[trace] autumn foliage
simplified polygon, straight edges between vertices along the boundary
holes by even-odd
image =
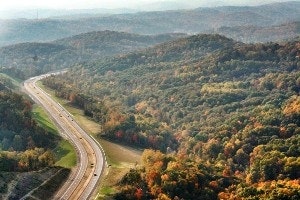
[[[291,192],[286,184],[300,178],[299,170],[300,122],[299,102],[300,80],[299,39],[280,43],[245,44],[219,35],[200,34],[159,45],[148,49],[119,56],[102,59],[95,62],[80,64],[73,67],[64,75],[45,79],[44,84],[56,90],[59,95],[75,102],[70,90],[78,96],[85,98],[84,105],[85,114],[93,118],[103,126],[103,130],[98,136],[129,145],[152,149],[144,151],[142,167],[129,171],[129,177],[137,177],[135,181],[125,178],[120,187],[120,192],[116,197],[126,199],[142,198],[147,199],[215,199],[219,198],[246,199],[255,199],[263,197],[264,190],[257,189],[257,184],[274,182],[278,190],[269,198],[298,198],[297,193]]]

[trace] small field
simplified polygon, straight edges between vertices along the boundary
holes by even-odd
[[[33,115],[34,119],[38,122],[38,124],[44,128],[48,131],[57,135],[58,133],[58,131],[56,127],[50,119],[47,114],[42,107],[39,106],[35,104],[33,108]]]
[[[76,166],[76,153],[73,147],[68,141],[64,140],[60,142],[58,147],[55,148],[54,151],[57,161],[54,166],[58,166],[66,168],[71,168],[75,166]]]
[[[67,100],[62,99],[55,97],[54,91],[50,89],[46,88],[39,81],[38,85],[59,102],[62,106],[66,108],[83,129],[91,135],[95,136],[103,148],[105,152],[108,166],[104,171],[104,177],[101,181],[98,191],[95,195],[97,199],[111,199],[111,197],[116,191],[115,185],[119,182],[124,175],[132,168],[138,167],[136,166],[140,164],[140,158],[143,151],[110,142],[106,140],[100,139],[96,135],[101,132],[101,126],[97,123],[85,116],[84,117],[83,111],[70,105]]]

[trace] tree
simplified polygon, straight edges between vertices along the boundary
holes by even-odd
[[[19,151],[20,151],[24,150],[23,146],[23,142],[21,136],[19,135],[15,135],[13,141],[13,146],[14,150]]]

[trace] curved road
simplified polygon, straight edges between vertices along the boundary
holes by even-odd
[[[102,148],[98,142],[93,137],[89,135],[76,123],[71,114],[67,111],[58,103],[51,98],[49,94],[46,93],[40,88],[36,84],[37,81],[53,74],[53,75],[64,72],[57,72],[55,73],[51,73],[35,77],[29,79],[24,82],[24,87],[26,91],[33,100],[43,106],[48,113],[53,119],[60,131],[63,137],[71,142],[75,148],[77,153],[77,164],[75,168],[68,179],[59,191],[55,194],[55,199],[67,200],[68,199],[72,200],[79,199],[85,200],[90,198],[98,184],[100,177],[105,166],[105,156]]]

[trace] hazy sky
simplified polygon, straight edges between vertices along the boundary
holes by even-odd
[[[224,3],[227,4],[236,4],[240,5],[251,4],[251,5],[258,4],[287,1],[288,0],[0,0],[0,10],[12,9],[37,8],[53,8],[57,9],[62,8],[68,9],[87,8],[135,8],[139,7],[144,4],[153,3],[157,1],[171,2],[174,1],[181,3],[186,4],[197,7],[198,6],[213,5],[212,2],[217,2],[220,4]]]

